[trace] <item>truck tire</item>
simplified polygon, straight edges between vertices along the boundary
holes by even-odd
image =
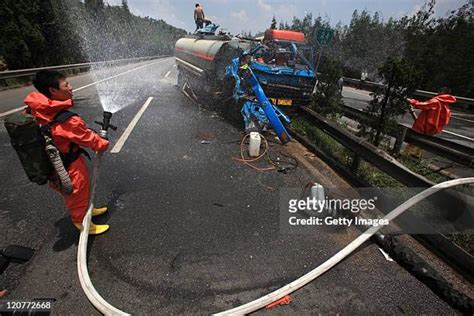
[[[177,69],[177,84],[179,88],[183,88],[184,82],[185,84],[184,72],[182,68],[178,66]]]

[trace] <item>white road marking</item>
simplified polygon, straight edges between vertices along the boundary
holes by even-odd
[[[462,135],[446,130],[443,130],[443,133],[445,133],[461,138],[471,141],[474,141],[474,138],[472,138]]]
[[[346,89],[343,89],[344,92],[356,94],[367,97],[371,97],[370,94],[370,92],[366,93],[364,93],[357,91],[356,90],[352,88],[353,89],[344,88]]]
[[[79,91],[86,88],[102,82],[107,81],[114,78],[121,76],[140,69],[159,63],[160,63],[165,60],[159,60],[159,61],[152,63],[151,63],[135,68],[132,69],[119,74],[106,78],[100,80],[84,86],[74,89],[73,92]]]
[[[467,136],[459,134],[456,133],[448,130],[443,130],[443,133],[449,134],[466,140],[473,141],[474,141],[474,138],[471,138]],[[457,117],[454,115],[453,114],[452,119],[454,119],[461,120],[474,123],[474,121],[462,118]],[[363,95],[365,95],[358,92],[349,90],[345,90],[345,92],[357,94]],[[361,110],[360,108],[359,110]]]
[[[165,78],[166,78],[171,74],[171,70],[166,73]]]
[[[97,81],[80,87],[72,90],[74,91],[72,92],[76,92],[102,82],[121,76],[140,69],[165,61],[164,59],[158,61],[137,67],[119,74],[106,78]],[[23,106],[1,113],[0,114],[0,118],[1,118],[10,114],[21,110],[25,108],[25,106]]]
[[[367,97],[370,97],[370,95],[365,94],[358,91],[354,91],[346,88],[344,88],[344,92],[349,93],[356,94]],[[453,119],[455,119],[465,121],[467,122],[474,123],[474,120],[471,120],[463,118],[457,117],[457,116],[453,114],[451,117]],[[364,99],[363,101],[365,101]]]
[[[463,118],[458,117],[454,115],[453,114],[451,118],[454,119],[465,121],[472,123],[474,123],[474,120],[471,120]]]
[[[394,261],[383,249],[379,248],[378,248],[379,250],[385,258],[388,261],[392,262]]]
[[[0,113],[0,118],[16,112],[21,110],[25,108],[25,106],[21,106],[23,107],[16,108],[2,113]]]
[[[149,97],[145,103],[143,105],[129,124],[119,139],[110,152],[111,153],[119,153],[122,148],[124,144],[130,135],[134,128],[144,112],[152,101],[153,97]]]

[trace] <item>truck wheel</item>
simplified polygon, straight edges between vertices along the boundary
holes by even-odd
[[[185,79],[182,68],[178,67],[177,70],[177,84],[179,88],[182,88],[185,82]]]

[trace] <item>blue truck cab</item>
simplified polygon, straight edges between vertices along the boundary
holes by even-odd
[[[304,34],[299,32],[283,30],[276,30],[270,29],[265,32],[265,35],[262,40],[262,46],[261,53],[257,52],[251,66],[254,73],[269,98],[275,105],[284,106],[295,106],[308,104],[311,100],[311,96],[316,82],[316,76],[314,72],[313,57],[313,52],[312,47],[305,42]]]

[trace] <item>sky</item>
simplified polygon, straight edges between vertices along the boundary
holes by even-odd
[[[360,11],[366,9],[372,13],[376,11],[380,12],[385,21],[390,17],[398,18],[404,15],[415,13],[424,4],[426,0],[196,0],[191,1],[181,0],[128,0],[129,10],[138,15],[161,19],[174,26],[193,32],[195,28],[193,17],[194,3],[200,3],[203,8],[207,18],[233,34],[237,34],[243,31],[254,33],[265,30],[269,26],[274,15],[278,22],[283,21],[291,22],[294,16],[302,18],[306,13],[312,13],[314,17],[319,15],[329,20],[333,26],[340,21],[344,24],[348,24],[355,9]],[[443,16],[450,11],[456,9],[471,0],[436,0],[435,12],[436,16]],[[120,4],[122,0],[106,0],[111,5]]]

